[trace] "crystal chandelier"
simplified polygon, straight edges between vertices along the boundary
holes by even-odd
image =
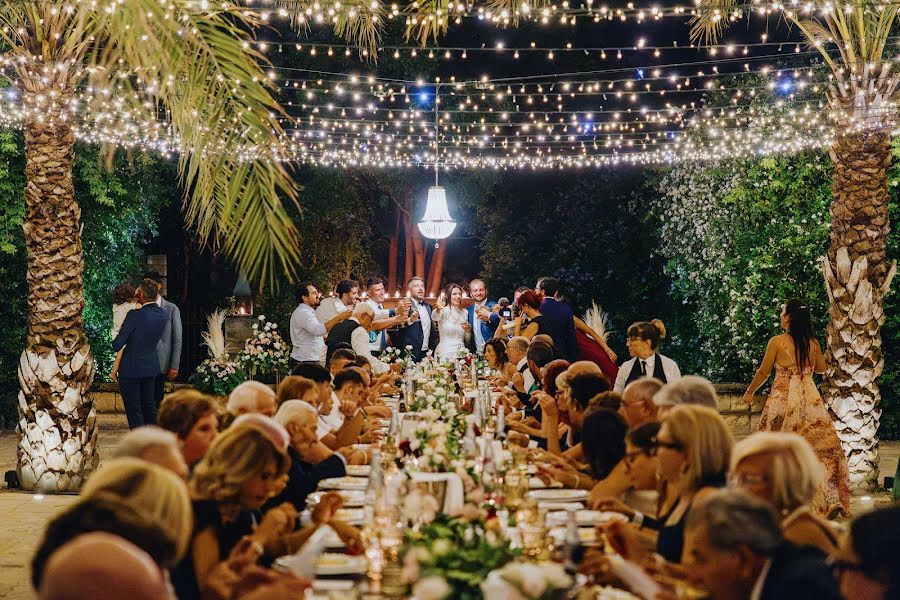
[[[428,239],[440,240],[449,237],[455,229],[456,223],[449,214],[445,189],[439,185],[439,138],[438,85],[435,90],[435,185],[429,188],[425,213],[421,221],[417,224],[421,233]]]

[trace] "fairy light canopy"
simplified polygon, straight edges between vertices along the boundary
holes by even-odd
[[[195,0],[184,3],[198,10],[237,5],[272,27],[244,44],[272,62],[263,66],[268,82],[277,88],[283,112],[271,114],[281,130],[275,140],[248,139],[239,152],[242,158],[343,167],[437,167],[445,169],[579,169],[602,166],[656,164],[795,151],[828,146],[839,132],[871,124],[855,116],[853,107],[828,105],[825,90],[841,83],[815,47],[802,44],[796,31],[769,26],[713,45],[692,45],[689,33],[695,5],[610,7],[595,2],[448,3],[446,10],[428,0],[405,4],[365,1],[248,0],[236,3]],[[123,71],[89,78],[72,98],[44,98],[45,105],[27,105],[13,87],[0,95],[0,126],[18,126],[50,104],[66,102],[60,114],[74,122],[76,136],[83,141],[154,150],[171,155],[190,149],[190,141],[178,139],[164,110],[152,121],[134,103],[153,104],[155,90],[180,83],[156,80],[154,72]],[[793,11],[818,11],[818,5],[751,1],[721,15],[721,19],[763,24]],[[38,57],[0,56],[0,75],[15,84],[33,59],[35,76],[54,68]],[[432,69],[410,78],[383,75],[384,67],[412,59],[422,60]],[[899,38],[890,38],[884,65],[861,65],[841,75],[852,81],[860,69],[896,68]],[[420,98],[423,90],[440,88],[442,105],[437,123]],[[360,33],[348,41],[327,33],[340,18],[349,18]],[[381,26],[394,22],[406,30],[405,42],[383,43]],[[895,127],[896,105],[888,99],[879,107],[882,126]],[[310,29],[310,37],[298,36],[290,24]],[[856,5],[835,3],[832,10],[845,10]]]

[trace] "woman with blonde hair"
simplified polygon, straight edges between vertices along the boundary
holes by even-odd
[[[837,551],[838,537],[829,522],[814,513],[811,504],[816,493],[825,480],[825,470],[809,443],[797,434],[784,432],[758,432],[737,443],[731,458],[730,479],[733,485],[772,504],[782,518],[782,528],[785,539],[798,545],[810,545],[819,548],[827,555]]]
[[[287,401],[293,400],[297,400],[309,402],[315,406],[317,404],[319,393],[318,385],[310,379],[301,376],[291,375],[283,379],[279,385],[276,394],[276,406],[279,407]]]
[[[286,483],[289,461],[286,451],[288,436],[283,427],[271,419],[258,415],[245,415],[237,419],[233,426],[218,436],[202,460],[197,464],[189,484],[193,505],[195,523],[190,550],[172,574],[173,583],[180,598],[199,598],[209,575],[218,564],[227,559],[234,548],[243,541],[252,545],[260,556],[281,536],[293,530],[296,520],[296,511],[288,505],[277,506],[262,516],[260,510],[267,500],[280,492]]]
[[[672,409],[662,421],[659,431],[652,443],[657,459],[657,477],[661,486],[665,487],[665,499],[660,508],[658,519],[652,519],[632,510],[620,510],[632,518],[632,522],[642,528],[655,529],[658,533],[656,540],[656,552],[671,563],[681,563],[686,517],[693,505],[717,489],[725,486],[734,441],[730,430],[717,411],[698,405],[681,405]],[[623,532],[620,523],[607,532],[613,546],[627,559],[637,559],[642,552],[635,537]],[[599,503],[598,510],[619,510],[620,503],[613,501]]]
[[[133,543],[149,554],[163,570],[172,567],[186,554],[190,540],[193,518],[188,492],[183,480],[169,470],[141,459],[128,457],[110,461],[92,475],[85,485],[77,502],[48,523],[41,543],[32,561],[32,579],[35,589],[39,588],[46,562],[55,550],[82,534],[99,531],[110,533]]]
[[[649,322],[635,322],[627,330],[627,347],[632,358],[621,365],[616,376],[614,387],[615,392],[621,393],[628,384],[643,377],[652,377],[664,383],[671,383],[681,378],[681,373],[677,364],[670,358],[657,353],[659,346],[666,337],[666,327],[660,319],[654,319]]]

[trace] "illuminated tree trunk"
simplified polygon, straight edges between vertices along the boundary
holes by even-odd
[[[27,212],[23,227],[27,251],[29,296],[26,346],[20,358],[19,374],[18,472],[21,484],[25,489],[46,492],[77,491],[85,478],[98,464],[96,415],[88,393],[94,374],[94,364],[83,326],[83,259],[80,232],[80,209],[75,201],[72,174],[74,136],[71,127],[60,119],[44,116],[44,122],[31,121],[24,127],[27,183],[25,193]]]
[[[446,251],[449,240],[442,240],[440,244],[432,255],[427,281],[428,285],[427,291],[428,295],[437,297],[440,292],[446,256]]]
[[[827,328],[827,369],[823,387],[824,399],[833,413],[836,429],[848,459],[851,489],[870,489],[876,484],[878,473],[878,429],[881,410],[877,380],[884,368],[880,329],[884,322],[884,298],[895,272],[895,266],[886,259],[886,242],[889,229],[888,210],[887,171],[891,162],[890,142],[888,130],[873,130],[841,137],[831,148],[833,168],[830,247],[823,267],[830,304],[829,309],[830,321]]]
[[[411,217],[406,212],[403,217],[405,236],[404,267],[405,281],[407,281],[415,275],[414,268],[414,244],[413,240],[415,235],[412,229]]]
[[[407,279],[400,283],[398,287],[398,268],[399,245],[401,230],[401,214],[398,209],[395,216],[394,228],[392,234],[389,238],[388,263],[388,282],[387,289],[396,289],[401,286],[405,286]]]

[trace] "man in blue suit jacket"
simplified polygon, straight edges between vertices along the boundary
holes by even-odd
[[[164,310],[155,303],[159,294],[157,285],[152,279],[144,279],[138,289],[136,297],[142,307],[128,313],[117,336],[113,342],[113,349],[117,352],[124,347],[118,373],[119,388],[122,395],[129,426],[131,429],[156,423],[155,381],[159,373],[160,365],[157,353],[157,346],[169,322],[168,316]]]
[[[500,315],[493,310],[497,302],[487,299],[487,290],[484,281],[480,279],[473,279],[469,285],[469,291],[474,303],[467,308],[469,325],[472,329],[468,345],[471,352],[482,354],[485,342],[493,338],[500,321]]]
[[[543,277],[537,281],[536,290],[545,296],[540,306],[543,322],[549,331],[550,335],[553,340],[556,353],[561,357],[570,362],[578,361],[578,352],[573,313],[571,308],[566,304],[558,300],[559,286],[558,281],[551,277]]]
[[[414,362],[419,362],[428,352],[436,347],[438,336],[432,320],[432,307],[425,302],[425,285],[422,277],[414,276],[407,283],[408,289],[412,302],[408,314],[409,319],[408,324],[394,331],[390,335],[395,347],[406,353],[406,346],[412,346],[411,352]]]

